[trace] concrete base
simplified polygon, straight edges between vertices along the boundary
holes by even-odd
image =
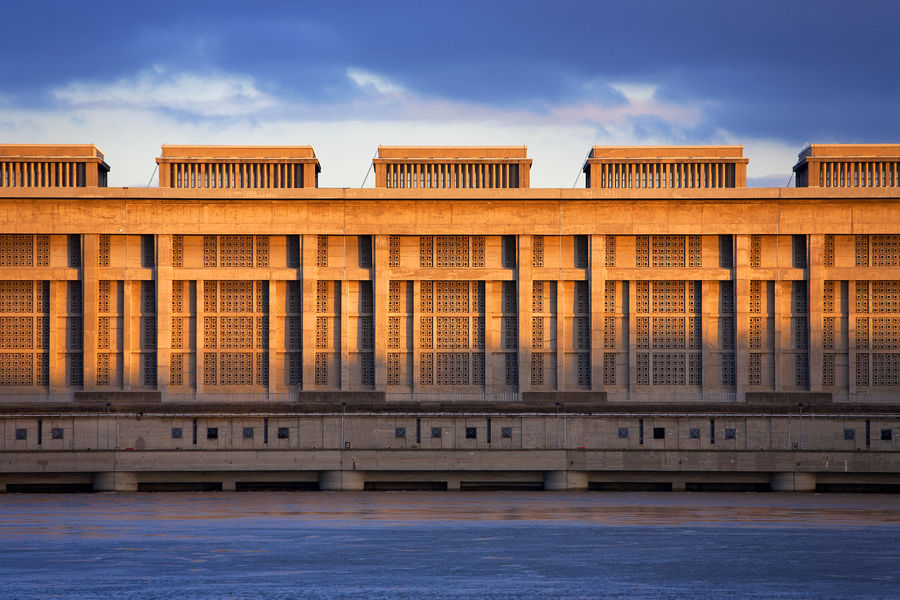
[[[816,477],[815,473],[798,472],[779,472],[770,474],[770,489],[774,491],[815,492],[816,482]]]
[[[133,492],[137,491],[138,482],[136,473],[132,472],[95,472],[92,477],[92,486],[94,491],[101,492]]]
[[[583,471],[546,471],[544,474],[544,489],[552,491],[567,490],[569,491],[588,490],[588,473]]]
[[[363,472],[355,471],[321,471],[319,474],[319,486],[320,490],[329,491],[361,491],[364,489],[365,479]]]

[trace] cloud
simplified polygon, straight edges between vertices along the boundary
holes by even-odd
[[[579,170],[591,145],[710,143],[742,143],[732,133],[709,126],[702,103],[666,102],[655,97],[653,85],[637,90],[607,85],[608,90],[623,88],[629,93],[602,95],[600,82],[592,83],[592,90],[570,100],[512,108],[426,95],[399,84],[384,75],[353,66],[342,72],[350,93],[326,102],[263,92],[252,77],[242,74],[181,72],[158,66],[112,82],[71,82],[52,92],[59,105],[48,108],[0,106],[0,123],[4,123],[4,137],[9,141],[55,143],[95,143],[104,151],[111,168],[110,185],[146,186],[162,144],[313,144],[323,168],[319,183],[324,187],[355,187],[361,185],[378,145],[527,145],[534,162],[531,179],[533,187],[565,187],[584,184]],[[775,139],[745,140],[751,177],[788,177],[798,149]]]
[[[367,91],[371,90],[380,95],[389,98],[401,98],[406,94],[406,90],[402,87],[390,81],[385,77],[359,69],[350,67],[346,71],[346,76],[355,84],[359,87]]]
[[[181,72],[171,73],[164,67],[157,67],[151,70],[144,70],[134,76],[107,83],[73,82],[55,90],[53,94],[56,99],[72,108],[132,108],[154,110],[175,110],[202,117],[228,117],[251,114],[270,108],[275,104],[275,100],[257,88],[253,79],[247,76],[223,73],[203,74]]]
[[[611,83],[610,87],[622,94],[627,99],[631,101],[643,101],[650,100],[654,95],[659,86],[651,84],[629,83],[619,82],[621,83]]]

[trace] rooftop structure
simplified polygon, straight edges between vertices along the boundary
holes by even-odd
[[[746,167],[749,159],[742,157],[743,146],[594,146],[589,154],[583,168],[586,187],[631,189],[648,188],[730,188],[746,186]]]
[[[797,187],[897,187],[900,183],[900,144],[811,144],[798,155],[798,161],[793,167]]]
[[[184,146],[162,145],[161,156],[155,160],[159,166],[159,187],[192,188],[223,188],[227,189],[244,188],[254,189],[267,188],[291,188],[318,187],[318,173],[322,170],[311,146]]]
[[[91,144],[0,144],[0,187],[105,187],[107,183],[107,174],[110,169],[104,161],[104,156],[97,147]]]
[[[434,146],[379,146],[377,158],[373,160],[376,173],[376,188],[445,189],[450,188],[529,188],[529,174],[532,161],[527,156],[527,147],[476,146],[456,147]]]

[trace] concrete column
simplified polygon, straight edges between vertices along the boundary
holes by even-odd
[[[302,308],[303,312],[302,321],[302,390],[315,390],[316,321],[317,314],[316,309],[316,265],[317,235],[302,235],[300,240],[301,248],[301,278]]]
[[[590,269],[589,274],[590,296],[591,364],[591,390],[596,391],[602,390],[603,374],[603,365],[604,307],[605,284],[607,276],[605,258],[605,235],[591,235],[590,240]],[[593,187],[599,187],[599,179],[594,181],[593,177],[599,177],[595,170],[598,165],[591,165]]]
[[[233,480],[227,480],[221,482],[222,487],[222,491],[236,491],[236,482]]]
[[[565,390],[567,385],[566,378],[566,352],[570,346],[569,338],[571,337],[571,333],[567,331],[566,324],[570,309],[571,304],[568,300],[565,281],[557,280],[556,290],[557,290],[555,301],[556,305],[556,361],[557,383],[556,389],[559,391]]]
[[[171,355],[171,324],[172,302],[172,283],[174,272],[171,262],[172,254],[172,236],[167,234],[156,235],[156,291],[157,301],[156,305],[157,325],[157,388],[164,397],[168,394],[170,381]],[[185,340],[187,347],[191,347],[189,340]],[[189,365],[183,365],[184,370],[189,370]],[[185,335],[190,334],[188,329]],[[169,166],[165,165],[167,171]],[[189,296],[187,300],[189,305]]]
[[[580,491],[587,490],[589,481],[588,472],[584,471],[576,471],[560,470],[558,471],[548,471],[544,472],[544,489],[550,491]]]
[[[809,391],[821,391],[823,376],[823,326],[824,278],[824,235],[809,235],[807,247],[808,253],[807,265],[808,295],[808,351]],[[841,302],[839,293],[836,302]]]
[[[269,281],[264,282],[269,288],[269,303],[267,308],[268,322],[268,394],[278,393],[279,385],[285,382],[284,370],[286,367],[283,361],[278,361],[278,351],[285,348],[283,341],[285,337],[280,329],[285,323],[284,315],[285,307],[284,298],[279,297],[279,289],[284,289],[284,284],[280,287],[273,279],[270,271]]]
[[[364,489],[365,477],[364,473],[359,471],[350,471],[333,470],[329,471],[319,471],[319,488],[323,491],[361,491]]]
[[[389,235],[373,235],[373,257],[372,268],[374,313],[373,317],[374,335],[374,364],[375,390],[382,391],[386,389],[386,351],[387,325],[388,321],[387,312],[389,285],[388,267],[389,263]]]
[[[790,336],[790,326],[785,327],[785,301],[790,308],[791,296],[791,283],[777,279],[772,282],[774,287],[773,296],[773,307],[771,307],[773,335],[773,349],[774,388],[776,392],[782,392],[784,385],[784,349],[786,344],[785,335]],[[763,302],[765,305],[767,293],[767,282],[764,281],[762,287],[763,291]],[[768,312],[763,312],[760,316],[768,318]],[[792,343],[789,339],[786,346],[793,347]],[[768,351],[764,343],[762,351]]]
[[[92,486],[94,491],[99,492],[133,492],[138,490],[137,473],[133,472],[111,471],[113,472],[97,472],[92,474]]]
[[[137,294],[139,299],[141,298],[140,281],[135,281],[124,279],[121,283],[123,290],[123,307],[121,315],[122,323],[122,338],[119,344],[120,353],[122,364],[122,389],[126,391],[131,390],[134,384],[133,379],[132,358],[135,356],[133,352],[140,349],[140,317],[135,315],[133,308],[134,285],[138,286]],[[142,386],[143,380],[139,364],[135,370],[140,378],[137,386]],[[111,300],[112,305],[116,304],[115,295]],[[132,335],[137,324],[137,336]],[[142,307],[138,314],[142,314]],[[115,328],[115,319],[112,324]],[[115,380],[114,373],[111,379]]]
[[[815,473],[799,472],[777,472],[770,474],[770,488],[772,491],[811,492],[815,491],[816,483],[816,477]]]
[[[413,288],[412,315],[412,345],[411,349],[412,355],[412,393],[419,393],[421,384],[420,377],[421,352],[420,333],[421,301],[421,281],[417,279],[410,282]]]
[[[83,259],[82,263],[83,285],[82,299],[83,305],[83,390],[95,390],[97,385],[97,349],[99,276],[99,237],[95,234],[84,234],[83,239]]]
[[[711,314],[718,314],[719,309],[718,302],[718,297],[713,295],[709,281],[703,280],[701,284],[701,312],[700,316],[701,322],[701,395],[704,396],[709,393],[710,377],[708,376],[711,358],[711,349],[717,346],[717,340],[710,335],[713,330],[710,325],[712,320]],[[717,323],[716,332],[721,323]]]
[[[49,346],[47,350],[49,358],[49,364],[48,381],[50,394],[54,394],[64,392],[66,385],[65,361],[66,343],[66,316],[68,309],[63,298],[63,293],[67,285],[67,281],[49,281]]]
[[[735,328],[736,332],[735,349],[735,389],[738,403],[745,401],[749,370],[749,289],[750,273],[749,262],[750,240],[748,235],[735,235],[734,264],[735,316]]]
[[[628,365],[628,391],[633,400],[636,393],[636,288],[635,281],[623,281],[622,285],[626,287],[628,291],[628,304],[626,317],[628,325],[628,350],[629,354]]]
[[[518,235],[517,277],[518,291],[517,301],[518,319],[518,391],[523,392],[530,391],[531,353],[531,339],[533,287],[533,274],[532,235]]]
[[[498,332],[494,325],[494,315],[496,311],[496,307],[495,290],[499,288],[502,284],[498,282],[490,281],[485,281],[485,310],[484,314],[485,334],[485,391],[490,392],[493,388],[494,383],[493,366],[493,353],[498,347]]]
[[[196,382],[195,389],[198,394],[204,392],[205,350],[204,303],[204,280],[199,279],[195,282],[196,300],[196,308],[195,345],[196,349],[195,356],[196,357],[195,372]]]
[[[857,350],[856,327],[856,280],[851,280],[847,282],[847,341],[848,355],[847,378],[848,386],[847,390],[851,401],[856,392],[856,358]]]
[[[339,281],[340,289],[340,294],[338,304],[335,308],[338,313],[340,333],[339,345],[340,361],[340,390],[345,391],[349,390],[351,385],[350,378],[350,343],[349,328],[350,296],[349,292],[350,282],[346,279]],[[346,260],[346,241],[344,255]]]

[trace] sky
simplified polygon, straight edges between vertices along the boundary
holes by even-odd
[[[592,145],[741,144],[747,157],[750,186],[787,186],[798,154],[808,143],[900,143],[900,34],[900,2],[872,0],[807,2],[703,0],[566,1],[490,0],[343,2],[257,1],[177,2],[0,1],[0,143],[94,143],[106,154],[112,186],[156,186],[154,167],[160,144],[312,144],[321,162],[321,187],[371,187],[375,176],[367,173],[378,145],[527,145],[532,160],[532,187],[583,187],[581,164]]]

